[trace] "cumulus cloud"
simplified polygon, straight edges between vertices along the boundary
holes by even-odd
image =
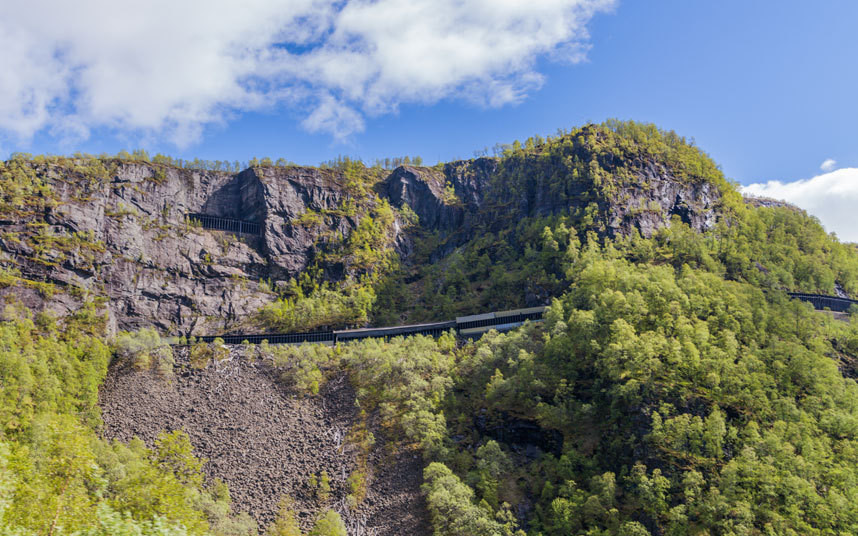
[[[837,163],[836,160],[832,159],[827,159],[820,165],[820,169],[823,171],[829,172],[835,169]]]
[[[587,47],[586,25],[595,13],[612,9],[615,0],[267,0],[246,0],[240,3],[224,0],[155,0],[133,4],[108,0],[11,0],[0,5],[0,132],[20,140],[46,130],[57,136],[86,137],[93,127],[168,136],[179,145],[196,140],[206,126],[248,111],[290,107],[304,114],[303,124],[308,130],[329,132],[340,138],[363,129],[365,116],[394,112],[401,103],[431,103],[451,97],[491,107],[520,101],[544,82],[534,65],[539,57],[575,62],[583,60]]]
[[[827,230],[836,233],[841,240],[858,243],[858,214],[855,209],[858,205],[858,168],[843,168],[808,179],[787,183],[776,181],[750,185],[743,188],[743,193],[747,194],[784,200],[802,208],[819,218]]]

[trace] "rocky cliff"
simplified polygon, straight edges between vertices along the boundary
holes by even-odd
[[[318,235],[331,230],[347,235],[357,222],[351,217],[333,215],[312,230],[293,222],[308,210],[324,210],[340,206],[345,194],[342,177],[332,171],[308,168],[250,169],[237,174],[188,170],[151,164],[117,162],[103,178],[77,172],[70,164],[32,164],[33,179],[45,183],[50,201],[42,212],[4,220],[0,242],[8,268],[14,267],[26,281],[44,282],[57,288],[30,285],[22,300],[31,307],[40,308],[43,303],[60,315],[74,310],[86,296],[104,296],[115,327],[128,330],[151,324],[168,333],[192,333],[220,329],[259,308],[274,297],[269,287],[258,282],[297,275],[316,254]],[[200,213],[261,223],[264,229],[260,236],[209,231],[187,221],[186,214]]]
[[[365,219],[387,204],[395,209],[388,227],[383,230],[386,242],[406,262],[413,249],[415,232],[437,236],[436,260],[478,235],[481,229],[513,228],[519,219],[571,213],[603,235],[625,234],[636,228],[647,237],[676,215],[699,231],[714,225],[721,193],[716,185],[700,178],[681,176],[673,166],[654,158],[639,158],[620,170],[613,161],[588,153],[557,156],[536,150],[519,157],[483,158],[430,167],[401,167],[390,172],[375,168],[254,167],[238,173],[184,169],[150,162],[110,160],[52,159],[15,160],[3,164],[3,214],[0,230],[4,290],[34,309],[47,309],[62,315],[76,310],[86,299],[102,298],[114,329],[133,329],[151,325],[166,333],[199,334],[223,331],[275,299],[278,284],[315,266],[325,279],[334,283],[372,269],[358,262],[345,262],[330,252],[341,251]],[[235,234],[205,229],[186,220],[190,212],[260,223],[261,235]],[[578,173],[584,162],[590,171]]]

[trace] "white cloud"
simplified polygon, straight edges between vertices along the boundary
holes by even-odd
[[[841,240],[852,242],[858,242],[858,178],[858,168],[843,168],[808,179],[787,183],[776,181],[750,185],[743,188],[743,193],[759,196],[785,200],[801,208],[818,217],[828,231],[836,233]]]
[[[301,124],[310,132],[331,132],[339,140],[353,132],[363,130],[363,118],[356,112],[328,94],[323,94],[313,110]]]
[[[586,25],[596,12],[612,9],[615,0],[247,0],[239,3],[228,0],[151,0],[142,4],[110,0],[10,0],[0,4],[0,134],[20,140],[46,130],[56,135],[86,137],[91,129],[107,127],[126,133],[165,135],[180,145],[195,140],[207,124],[222,122],[236,113],[287,106],[306,113],[305,128],[342,137],[363,128],[365,116],[393,112],[401,102],[431,103],[446,98],[460,98],[491,107],[518,102],[543,82],[534,65],[538,57],[580,62],[587,47]]]
[[[830,159],[827,159],[820,165],[820,169],[823,171],[829,172],[835,169],[837,163],[836,160],[832,159],[828,158]]]

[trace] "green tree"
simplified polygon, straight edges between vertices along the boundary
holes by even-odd
[[[426,496],[427,503],[436,536],[499,536],[503,534],[503,526],[492,518],[487,511],[472,503],[474,492],[443,464],[435,462],[425,468],[423,491]]]
[[[292,501],[284,495],[279,502],[277,516],[273,522],[266,528],[265,536],[302,536],[294,511],[292,509]]]
[[[308,534],[308,536],[347,536],[347,532],[346,527],[339,514],[332,510],[327,510],[316,522]]]

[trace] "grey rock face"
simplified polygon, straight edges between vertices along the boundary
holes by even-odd
[[[384,192],[393,207],[402,208],[406,205],[417,214],[421,228],[438,232],[446,241],[433,256],[435,260],[449,253],[472,238],[478,228],[485,220],[483,212],[485,195],[491,188],[493,175],[497,172],[497,158],[480,158],[475,160],[459,161],[445,164],[442,170],[435,168],[421,168],[405,166],[397,168],[384,182]],[[406,236],[400,249],[407,254],[411,250]],[[452,186],[455,197],[449,200],[446,190]]]
[[[797,211],[801,211],[801,209],[794,205],[785,201],[762,197],[751,197],[745,196],[744,200],[746,204],[756,207],[775,208],[788,208]]]
[[[75,233],[89,233],[91,240],[104,246],[91,260],[73,254],[54,266],[27,261],[32,255],[25,244],[4,241],[0,246],[9,258],[14,259],[26,278],[70,286],[106,297],[113,329],[128,330],[151,325],[166,333],[199,334],[219,331],[273,300],[275,294],[260,286],[259,280],[277,280],[298,274],[314,256],[315,239],[324,229],[309,231],[291,222],[308,209],[334,208],[343,197],[342,181],[331,171],[296,168],[259,171],[250,169],[238,174],[184,170],[141,164],[121,164],[110,179],[92,186],[82,200],[80,185],[66,181],[58,169],[47,169],[45,176],[62,202],[43,216],[51,235],[68,237]],[[241,235],[212,231],[186,224],[186,213],[202,213],[263,223],[263,236]],[[19,296],[25,304],[37,309],[45,307],[63,315],[73,311],[81,302],[65,293],[44,300],[31,291]],[[337,228],[346,236],[356,223],[343,218],[334,221]],[[2,226],[2,232],[27,232],[24,222],[13,222]]]
[[[628,234],[635,228],[645,237],[650,237],[660,228],[667,226],[673,216],[679,216],[681,220],[692,228],[700,232],[711,229],[716,224],[717,210],[721,195],[711,183],[705,182],[686,184],[675,179],[660,165],[648,163],[638,171],[634,185],[620,191],[615,199],[608,200],[605,207],[608,214],[608,232],[611,236]]]
[[[449,163],[444,166],[444,172],[447,179],[454,187],[457,197],[462,201],[469,212],[477,212],[483,208],[485,196],[491,187],[493,176],[498,172],[498,159],[494,158],[483,157],[473,160],[460,161]]]
[[[83,185],[58,166],[41,166],[38,174],[51,185],[61,202],[40,217],[47,235],[68,238],[79,232],[101,246],[95,250],[43,251],[41,262],[35,262],[31,244],[8,238],[6,234],[33,233],[24,222],[0,221],[0,262],[17,267],[26,278],[78,290],[45,297],[32,290],[15,289],[16,297],[33,309],[49,308],[62,315],[74,311],[85,297],[81,293],[106,297],[112,328],[126,330],[152,325],[165,333],[208,334],[228,329],[277,297],[271,290],[310,266],[324,250],[327,236],[347,237],[359,224],[358,217],[340,209],[351,195],[345,176],[336,170],[311,168],[252,168],[239,173],[185,170],[153,164],[119,163],[109,179],[90,181]],[[446,164],[443,168],[399,167],[376,186],[376,193],[398,210],[407,206],[419,217],[419,227],[445,238],[434,257],[441,257],[485,230],[513,223],[521,217],[568,213],[577,196],[591,185],[570,183],[563,199],[552,193],[552,178],[531,172],[516,192],[499,184],[499,161],[492,157]],[[646,237],[668,223],[674,214],[700,232],[714,226],[720,194],[710,183],[679,181],[657,163],[638,165],[636,179],[612,198],[598,199],[607,235],[626,234],[636,228]],[[261,235],[240,235],[202,229],[184,221],[189,212],[257,222],[263,227]],[[412,250],[412,238],[398,215],[391,238],[399,255],[406,261]],[[341,279],[348,267],[326,267],[325,278]],[[325,217],[302,218],[309,210]]]
[[[569,213],[570,199],[581,199],[577,206],[585,205],[584,195],[592,185],[585,181],[575,184],[558,197],[552,177],[521,171],[527,181],[518,193],[506,190],[494,180],[498,170],[498,159],[482,158],[476,160],[455,162],[445,165],[443,173],[433,169],[402,167],[394,171],[386,182],[387,193],[392,205],[399,207],[406,204],[419,215],[422,226],[453,235],[452,246],[459,245],[471,238],[478,227],[494,229],[511,221],[503,217],[513,213],[513,221],[517,218]],[[635,180],[612,197],[598,199],[599,208],[605,219],[605,231],[609,236],[624,235],[635,229],[648,238],[657,230],[669,224],[674,214],[697,231],[710,230],[716,223],[721,194],[712,184],[704,181],[684,182],[675,177],[662,165],[647,161],[637,168]],[[445,205],[442,201],[444,183],[453,185],[460,203],[454,206]]]
[[[401,208],[406,205],[417,214],[420,224],[426,228],[447,231],[458,229],[462,225],[465,211],[463,207],[457,204],[445,204],[443,197],[443,193],[445,186],[445,175],[435,170],[406,167],[399,167],[389,176],[384,185],[386,195],[394,207]]]
[[[497,170],[497,158],[480,158],[475,160],[448,163],[440,170],[433,168],[399,167],[386,179],[384,191],[393,206],[400,208],[406,204],[418,215],[421,226],[428,229],[441,231],[447,234],[471,228],[478,220],[478,215],[484,205],[485,194],[491,188],[492,178]],[[448,186],[453,188],[455,199],[445,199],[445,190]]]
[[[310,263],[316,252],[314,243],[323,232],[334,230],[346,237],[358,223],[343,216],[333,215],[327,217],[333,222],[322,227],[310,228],[295,224],[294,220],[309,210],[317,212],[335,209],[341,205],[347,194],[344,187],[345,182],[339,174],[332,171],[312,168],[268,168],[246,170],[237,177],[258,183],[262,216],[260,221],[264,222],[264,252],[269,261],[270,278],[278,280],[296,275]]]

